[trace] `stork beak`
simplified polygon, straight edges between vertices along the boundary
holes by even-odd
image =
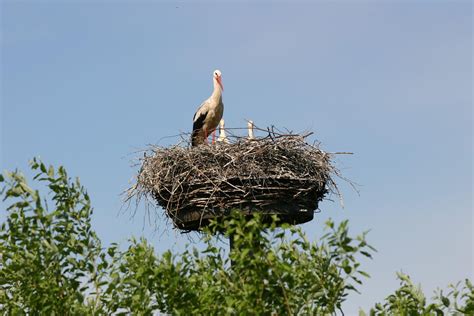
[[[216,77],[216,79],[218,83],[222,90],[223,92],[224,90],[224,88],[221,80],[222,80],[220,76],[218,77]]]

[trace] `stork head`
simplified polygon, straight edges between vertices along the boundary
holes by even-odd
[[[220,70],[215,70],[213,74],[214,81],[219,85],[222,90],[224,90],[224,88],[222,82],[222,74]]]

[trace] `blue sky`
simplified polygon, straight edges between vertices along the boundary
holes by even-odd
[[[104,242],[125,242],[131,235],[144,236],[151,240],[159,252],[169,248],[179,250],[193,240],[165,227],[166,221],[159,222],[159,232],[143,221],[144,208],[140,207],[135,218],[118,214],[122,205],[120,193],[128,187],[135,171],[130,166],[135,151],[156,143],[163,137],[190,130],[195,109],[212,91],[212,70],[219,68],[223,74],[226,127],[245,127],[245,119],[252,119],[259,126],[275,125],[297,131],[312,130],[326,151],[352,151],[355,155],[338,157],[337,164],[345,176],[360,184],[360,196],[341,181],[346,206],[343,210],[338,203],[324,202],[314,221],[302,226],[312,239],[318,237],[325,218],[350,219],[353,234],[371,228],[368,239],[379,250],[373,261],[363,262],[371,277],[361,289],[363,295],[352,295],[346,306],[350,315],[360,307],[367,308],[387,295],[396,287],[395,272],[402,270],[419,282],[430,296],[434,289],[473,275],[472,153],[472,6],[470,2],[387,1],[284,2],[273,3],[158,1],[117,2],[97,1],[16,2],[3,0],[1,32],[1,169],[26,168],[29,159],[37,155],[49,163],[65,165],[72,176],[79,176],[91,194],[95,207],[94,226]],[[161,140],[160,145],[173,144],[175,139]]]

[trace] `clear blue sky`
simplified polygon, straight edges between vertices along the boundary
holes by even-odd
[[[346,208],[342,210],[337,202],[325,202],[313,222],[302,226],[312,239],[319,235],[325,218],[349,219],[354,233],[370,229],[369,239],[379,251],[373,261],[365,262],[365,267],[372,276],[361,289],[362,295],[352,295],[346,307],[350,314],[383,298],[396,287],[395,272],[402,270],[421,283],[429,296],[435,288],[473,275],[472,156],[472,6],[469,1],[434,2],[422,1],[385,2],[355,1],[280,3],[261,2],[257,4],[177,1],[161,2],[56,1],[52,2],[2,1],[1,42],[1,169],[26,168],[28,160],[39,155],[48,163],[65,165],[72,176],[79,176],[91,194],[95,207],[94,226],[105,243],[116,241],[124,243],[132,235],[150,238],[159,252],[169,248],[180,250],[189,238],[164,227],[166,222],[159,222],[159,232],[143,221],[144,208],[140,207],[134,221],[127,215],[117,215],[122,205],[120,193],[128,187],[135,170],[129,166],[134,151],[158,142],[162,137],[189,130],[195,109],[212,91],[211,73],[216,67],[223,71],[226,126],[245,126],[245,119],[252,119],[260,126],[274,125],[298,131],[312,130],[326,151],[351,151],[356,155],[340,157],[337,162],[345,176],[360,184],[360,196],[341,182]],[[165,145],[175,142],[170,138],[160,143]]]

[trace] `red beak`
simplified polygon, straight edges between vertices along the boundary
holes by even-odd
[[[220,75],[219,77],[216,77],[216,79],[222,90],[224,91],[224,89],[221,79]]]

